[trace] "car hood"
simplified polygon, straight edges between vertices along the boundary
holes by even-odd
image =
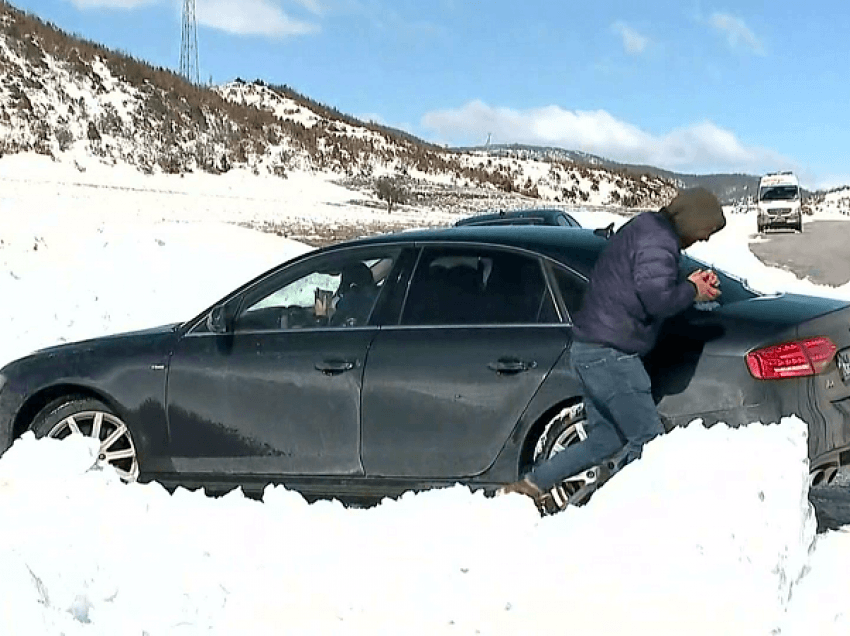
[[[763,321],[790,327],[825,314],[845,308],[850,306],[850,302],[828,298],[786,293],[780,293],[769,295],[764,295],[722,306],[718,311],[721,315],[755,321]]]
[[[50,346],[36,351],[29,355],[61,354],[60,353],[92,349],[104,344],[112,344],[140,339],[153,338],[175,333],[182,323],[172,323],[155,327],[132,331],[106,335],[79,341]]]

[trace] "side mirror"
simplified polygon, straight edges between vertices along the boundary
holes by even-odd
[[[229,322],[225,305],[217,305],[209,313],[206,320],[206,325],[210,332],[218,334],[224,334],[228,332],[229,328]]]
[[[605,238],[606,240],[610,238],[613,234],[614,223],[610,223],[607,227],[594,229],[593,232],[596,235]]]

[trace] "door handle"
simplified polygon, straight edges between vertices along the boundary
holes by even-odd
[[[356,366],[356,362],[345,360],[323,360],[316,363],[315,368],[323,373],[327,375],[332,375],[339,374],[352,369]]]
[[[508,359],[504,358],[488,364],[489,369],[499,374],[515,374],[527,371],[536,367],[537,365],[536,361],[525,361],[517,359]]]

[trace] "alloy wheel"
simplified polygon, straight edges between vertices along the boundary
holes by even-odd
[[[98,460],[107,462],[115,468],[122,480],[133,483],[138,478],[139,468],[136,450],[130,431],[120,419],[111,413],[95,410],[88,410],[68,415],[53,426],[47,434],[50,438],[63,439],[72,434],[81,434],[99,441]]]
[[[580,402],[564,408],[549,421],[539,439],[534,450],[533,459],[535,465],[547,460],[567,448],[583,441],[587,438],[586,423],[584,404]],[[572,480],[559,483],[553,489],[553,495],[563,501],[573,501],[569,498],[584,486],[582,481]]]

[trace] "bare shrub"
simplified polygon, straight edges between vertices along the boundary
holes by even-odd
[[[102,139],[100,134],[94,122],[90,121],[87,128],[87,138],[91,141],[98,142]]]
[[[54,130],[54,134],[60,149],[63,152],[69,149],[75,140],[73,134],[67,126],[59,126]]]
[[[405,204],[407,197],[407,190],[399,177],[384,176],[379,178],[376,182],[375,187],[375,191],[379,199],[386,201],[388,213],[392,213],[393,205],[400,204]]]

